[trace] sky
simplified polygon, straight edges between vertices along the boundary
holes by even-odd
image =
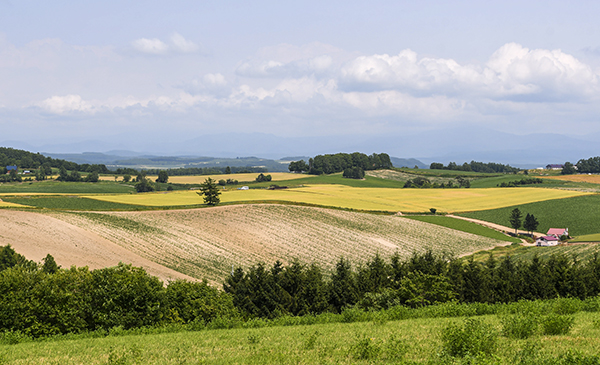
[[[233,132],[249,138],[256,133],[282,138],[327,138],[355,140],[412,136],[426,145],[426,136],[483,131],[472,138],[493,138],[495,132],[522,136],[549,133],[590,140],[600,135],[600,1],[528,1],[260,1],[64,1],[0,0],[0,141],[25,141],[31,146],[55,146],[75,141],[112,141],[122,149],[167,150],[164,146]],[[424,150],[405,151],[406,158],[427,154]],[[360,147],[374,152],[377,142]],[[77,149],[95,148],[84,144]]]

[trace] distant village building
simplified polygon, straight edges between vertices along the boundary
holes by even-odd
[[[564,235],[565,236],[569,236],[568,228],[550,228],[547,233],[547,236],[553,236],[559,239]]]
[[[559,239],[553,236],[547,235],[549,236],[545,236],[539,237],[536,241],[536,246],[545,247],[551,246],[555,246],[559,244]]]
[[[15,166],[6,166],[7,174],[11,172],[11,170],[14,170],[18,172],[18,168],[15,164]]]
[[[546,167],[546,169],[551,170],[562,170],[564,166],[563,164],[548,164]]]
[[[249,187],[247,186],[243,186],[239,188],[237,189],[239,190],[249,190]]]

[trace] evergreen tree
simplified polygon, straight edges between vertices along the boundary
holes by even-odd
[[[509,219],[511,227],[515,229],[515,234],[519,233],[518,232],[518,229],[521,228],[522,223],[521,218],[522,218],[522,214],[518,208],[514,208],[511,212]]]
[[[47,255],[43,260],[44,262],[42,266],[42,271],[49,274],[53,274],[57,272],[60,268],[55,261],[52,255],[48,254]]]
[[[204,202],[205,204],[213,206],[219,204],[220,200],[219,195],[221,194],[215,181],[209,177],[200,186],[201,192],[197,194],[203,196]]]
[[[533,214],[531,214],[527,213],[527,214],[524,221],[523,228],[532,234],[536,230],[539,225],[539,223]]]
[[[329,289],[329,296],[330,294],[329,302],[330,304],[336,312],[340,313],[344,307],[354,305],[359,299],[356,283],[350,262],[341,257],[336,265],[336,269],[331,278]]]

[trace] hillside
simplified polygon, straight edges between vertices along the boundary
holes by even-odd
[[[430,249],[455,255],[461,255],[508,243],[499,240],[487,238],[397,216],[367,214],[328,209],[277,205],[240,205],[216,207],[209,209],[132,212],[48,212],[43,213],[0,211],[6,218],[18,212],[19,218],[7,219],[5,232],[19,232],[19,240],[3,236],[2,241],[13,244],[17,250],[31,259],[40,260],[47,252],[52,252],[59,264],[67,267],[71,265],[92,265],[99,255],[119,256],[124,261],[140,265],[131,257],[140,257],[196,278],[205,278],[218,285],[231,270],[232,265],[249,266],[260,261],[271,263],[279,260],[286,262],[295,258],[307,263],[315,262],[328,269],[332,268],[338,258],[343,256],[355,262],[370,258],[377,253],[387,256],[397,252],[404,256]],[[114,255],[103,252],[110,246],[119,248]],[[20,227],[24,221],[30,222],[27,229]],[[110,262],[107,258],[105,265],[114,265],[117,261]],[[46,246],[40,247],[41,242],[51,242]],[[61,241],[67,242],[60,248]]]

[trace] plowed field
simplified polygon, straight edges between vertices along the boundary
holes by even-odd
[[[86,230],[91,235],[101,237],[141,257],[197,278],[205,278],[215,284],[220,284],[234,265],[248,266],[262,261],[270,265],[277,260],[288,262],[295,258],[306,263],[315,262],[328,269],[333,268],[339,257],[343,256],[355,262],[363,261],[372,257],[377,253],[387,257],[397,252],[404,256],[430,249],[456,255],[460,255],[508,243],[502,241],[453,230],[439,226],[395,216],[377,215],[328,209],[264,204],[256,205],[224,206],[207,209],[135,212],[71,213],[57,212],[45,213],[61,221]]]
[[[548,179],[561,180],[566,181],[581,182],[597,184],[600,184],[600,175],[594,174],[596,175],[589,175],[583,174],[581,175],[571,175],[549,176],[541,176],[541,178]]]

